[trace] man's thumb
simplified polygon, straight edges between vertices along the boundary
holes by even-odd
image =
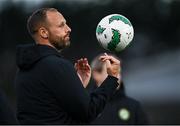
[[[104,61],[106,62],[106,66],[108,70],[109,69],[111,68],[111,64],[109,60]]]

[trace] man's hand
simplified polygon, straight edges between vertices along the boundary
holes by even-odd
[[[91,68],[89,64],[88,65],[88,61],[87,58],[82,58],[79,60],[77,60],[77,64],[76,62],[74,66],[80,79],[82,83],[84,88],[86,88],[90,80],[91,76]]]
[[[112,56],[108,55],[105,53],[106,54],[102,56],[101,55],[99,59],[104,62],[106,63],[107,71],[108,75],[110,75],[115,77],[119,79],[120,67],[120,61]]]

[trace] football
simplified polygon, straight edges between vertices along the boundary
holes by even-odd
[[[119,52],[125,49],[131,42],[134,36],[134,31],[133,27],[131,23],[125,16],[118,14],[112,14],[103,18],[98,24],[96,30],[96,37],[101,46],[105,49],[114,52]]]

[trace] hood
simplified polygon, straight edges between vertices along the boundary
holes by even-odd
[[[60,54],[56,51],[57,50],[49,46],[45,45],[29,44],[25,44],[27,45],[21,45],[17,46],[16,57],[16,61],[17,65],[20,69],[25,70],[30,68],[37,62],[42,58],[47,56],[50,55],[56,55],[60,56]]]

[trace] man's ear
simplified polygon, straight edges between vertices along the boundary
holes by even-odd
[[[39,32],[41,37],[45,39],[47,39],[49,35],[48,36],[48,32],[46,28],[42,27],[40,29],[39,27]]]

